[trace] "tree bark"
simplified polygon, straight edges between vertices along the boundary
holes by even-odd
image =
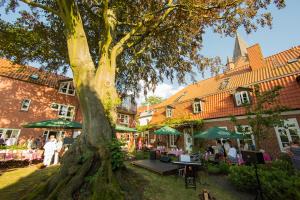
[[[74,1],[57,0],[59,7],[66,25],[67,44],[71,68],[73,72],[73,80],[83,116],[83,126],[82,133],[77,141],[71,147],[64,156],[62,160],[59,172],[49,180],[46,184],[42,184],[34,193],[28,195],[25,199],[60,199],[64,200],[73,199],[101,199],[105,200],[114,199],[124,199],[120,187],[112,171],[109,148],[114,130],[113,126],[115,121],[110,116],[115,115],[115,104],[109,105],[113,99],[117,99],[117,93],[115,87],[115,68],[111,66],[110,57],[106,56],[104,62],[99,66],[101,71],[97,73],[91,57],[85,33],[79,12]]]

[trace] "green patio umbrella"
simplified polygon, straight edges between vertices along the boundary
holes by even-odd
[[[81,123],[74,121],[70,121],[62,119],[54,119],[52,120],[48,120],[36,122],[29,123],[22,125],[25,128],[54,128],[65,129],[82,129],[82,127]]]
[[[115,130],[119,132],[137,132],[137,130],[133,128],[125,127],[127,126],[116,125]]]
[[[156,134],[159,135],[181,135],[181,133],[179,131],[168,126],[165,126],[153,132]]]
[[[223,138],[238,139],[242,139],[244,137],[243,134],[238,134],[234,132],[229,131],[225,129],[216,127],[212,127],[202,132],[196,132],[194,136],[194,138],[207,139],[218,139]]]

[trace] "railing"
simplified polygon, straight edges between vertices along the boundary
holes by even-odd
[[[116,109],[124,111],[134,114],[138,113],[137,112],[137,106],[133,104],[129,105],[126,105],[122,104],[116,107],[118,108]]]

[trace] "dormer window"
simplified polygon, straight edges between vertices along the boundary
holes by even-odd
[[[168,118],[172,117],[173,113],[173,109],[175,109],[171,106],[167,106],[166,109],[166,117]]]
[[[37,74],[31,74],[29,77],[33,80],[38,80],[39,79],[39,75]]]
[[[73,85],[73,82],[72,81],[68,81],[66,82],[61,82],[59,88],[59,93],[70,95],[74,96],[75,94],[75,89]]]
[[[223,90],[226,89],[230,79],[228,78],[224,78],[226,79],[223,79],[219,86],[219,90]]]
[[[236,106],[241,106],[246,104],[250,104],[249,92],[247,91],[238,91],[234,94]]]
[[[193,113],[200,113],[202,111],[201,100],[197,98],[196,98],[193,103]]]

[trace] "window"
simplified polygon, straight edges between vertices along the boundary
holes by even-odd
[[[223,79],[219,86],[219,90],[222,90],[226,89],[230,79],[228,78],[224,79]]]
[[[75,107],[70,105],[65,105],[56,103],[52,103],[51,105],[51,109],[57,111],[58,111],[58,117],[66,120],[73,120],[73,119],[75,112]]]
[[[121,124],[125,124],[128,125],[129,123],[129,115],[122,114],[118,114],[119,123]]]
[[[59,104],[55,103],[52,103],[50,107],[51,107],[52,110],[58,110],[59,108]]]
[[[7,146],[9,146],[17,144],[17,141],[20,133],[20,129],[12,129],[0,128],[0,138],[2,138],[5,142]]]
[[[241,92],[236,92],[234,96],[235,96],[235,101],[237,106],[242,106],[244,104],[249,104],[250,102],[249,94],[248,91],[239,91]]]
[[[60,83],[59,92],[60,93],[74,96],[75,94],[75,90],[73,84],[73,82],[71,81],[67,81],[69,82],[62,82]]]
[[[201,101],[199,100],[195,100],[193,104],[193,111],[194,113],[198,113],[202,111],[201,105]]]
[[[176,136],[174,135],[169,135],[169,146],[172,147],[176,147],[175,143],[176,139],[175,141]]]
[[[250,149],[250,145],[254,145],[255,147],[255,141],[254,136],[252,130],[252,128],[248,125],[241,125],[240,128],[242,129],[238,130],[240,129],[236,126],[235,125],[235,130],[237,133],[238,134],[244,134],[244,139],[242,139],[246,145],[246,143],[247,143]],[[241,140],[237,139],[238,143],[238,146],[240,146],[240,141]]]
[[[166,117],[172,117],[173,112],[173,108],[171,107],[167,107],[166,110]]]
[[[289,118],[291,119],[284,120],[284,126],[282,127],[275,127],[275,130],[279,144],[281,151],[286,151],[286,149],[289,145],[289,143],[296,139],[300,139],[300,131],[298,123],[296,119],[297,118]]]
[[[29,99],[23,99],[21,103],[21,110],[24,111],[28,111],[28,110],[30,106],[31,100]]]
[[[38,80],[39,79],[39,75],[37,74],[31,74],[29,77],[33,80]]]

